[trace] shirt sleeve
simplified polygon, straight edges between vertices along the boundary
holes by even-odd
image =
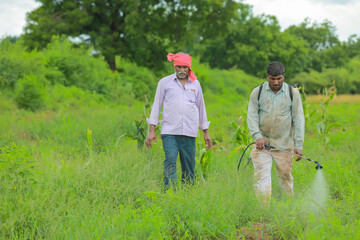
[[[148,123],[149,124],[157,126],[159,123],[159,116],[161,109],[164,100],[165,90],[163,86],[164,85],[162,80],[160,80],[158,84],[151,112],[150,117],[146,119]]]
[[[305,123],[304,115],[301,98],[299,92],[293,89],[293,101],[292,112],[294,128],[294,143],[295,149],[299,149],[302,150],[304,141]]]
[[[247,120],[248,128],[251,135],[255,141],[263,137],[260,130],[259,123],[259,108],[258,101],[257,96],[258,98],[259,86],[252,91],[252,92],[250,96],[250,100],[248,105]]]
[[[210,123],[207,119],[206,108],[205,109],[205,104],[201,87],[199,82],[199,87],[198,94],[196,100],[196,105],[198,109],[199,113],[199,129],[201,130],[205,130],[209,128]]]

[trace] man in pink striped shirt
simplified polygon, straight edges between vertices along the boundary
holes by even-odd
[[[208,149],[212,148],[212,144],[208,129],[210,123],[207,119],[206,111],[201,86],[195,75],[191,69],[191,56],[181,52],[176,54],[168,53],[168,60],[174,62],[175,73],[168,76],[160,80],[158,84],[155,97],[150,116],[147,120],[149,124],[149,133],[145,142],[147,148],[152,147],[152,142],[156,143],[156,137],[155,128],[159,123],[159,114],[163,105],[161,136],[165,153],[164,168],[164,181],[166,189],[170,187],[170,182],[176,183],[176,161],[179,152],[182,171],[182,182],[187,182],[194,183],[195,157],[195,141],[199,129],[203,130],[205,143]]]

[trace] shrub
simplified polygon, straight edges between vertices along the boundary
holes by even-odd
[[[84,90],[88,89],[104,95],[108,94],[110,87],[111,89],[110,82],[115,76],[109,68],[108,65],[104,59],[100,57],[96,57],[92,56],[92,49],[86,49],[83,47],[74,47],[72,42],[63,37],[54,37],[52,42],[48,45],[47,49],[43,51],[46,69],[45,76],[47,80],[53,84],[61,84],[65,86],[76,86]]]
[[[0,89],[9,89],[13,90],[16,86],[16,82],[21,79],[26,75],[32,72],[36,75],[40,76],[39,74],[41,73],[43,68],[41,66],[42,63],[39,58],[40,54],[35,51],[30,52],[26,52],[25,48],[22,44],[21,40],[17,41],[16,43],[12,43],[9,39],[3,39],[0,43]]]
[[[24,77],[22,80],[18,81],[15,94],[15,101],[18,107],[33,111],[35,111],[41,108],[44,104],[44,94],[45,90],[44,85],[35,75],[31,74],[29,75]]]
[[[359,93],[360,87],[360,56],[359,56],[352,59],[351,60],[348,65],[347,68],[349,72],[349,78],[350,84],[349,89],[349,93],[353,94],[355,93]]]
[[[151,99],[155,95],[155,91],[157,86],[157,82],[161,79],[152,72],[148,68],[138,66],[134,63],[132,63],[121,58],[117,57],[116,61],[117,69],[118,67],[119,74],[122,80],[128,83],[131,83],[133,93],[136,99],[140,100],[144,100],[145,95]]]
[[[33,161],[33,157],[30,151],[26,147],[17,145],[14,142],[4,147],[0,148],[0,179],[4,180],[11,185],[9,187],[15,190],[23,188],[25,184],[33,180],[33,176],[34,172],[33,169],[35,166],[35,162]]]
[[[345,94],[350,92],[349,72],[346,69],[342,68],[337,69],[333,68],[331,69],[327,69],[322,73],[322,77],[328,82],[332,82],[335,86],[337,94]],[[326,86],[327,88],[331,87],[331,85],[330,86]]]
[[[44,95],[46,109],[50,109],[57,110],[70,107],[75,109],[87,106],[99,106],[99,103],[102,103],[106,101],[105,97],[103,95],[92,92],[78,88],[79,87],[73,86],[67,87],[60,84],[55,85],[47,88],[45,96]]]
[[[329,88],[334,85],[338,94],[359,93],[360,85],[360,73],[359,69],[360,63],[360,57],[356,57],[351,59],[347,65],[342,68],[328,68],[322,71],[324,72],[311,71],[308,73],[302,72],[295,76],[291,81],[293,83],[300,83],[304,88],[308,94],[319,94],[323,88]]]
[[[327,86],[331,86],[333,83],[330,81],[328,81],[321,76],[321,73],[314,71],[310,71],[312,72],[306,73],[304,72],[300,73],[294,77],[291,81],[293,83],[300,83],[308,94],[315,94],[320,92],[320,90]]]

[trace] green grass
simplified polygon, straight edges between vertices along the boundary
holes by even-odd
[[[214,147],[211,166],[206,180],[199,179],[193,187],[181,186],[175,191],[163,192],[162,176],[164,155],[159,135],[157,145],[152,149],[138,149],[136,141],[123,135],[132,131],[133,120],[142,117],[142,104],[135,101],[125,106],[118,106],[99,98],[87,104],[92,98],[90,93],[82,94],[77,101],[72,97],[62,99],[54,94],[53,104],[46,111],[30,112],[18,109],[7,96],[0,95],[0,196],[0,239],[240,239],[258,232],[271,239],[360,239],[360,208],[358,187],[360,183],[360,150],[358,146],[360,104],[330,104],[327,110],[327,120],[340,122],[343,126],[323,136],[317,133],[315,124],[318,119],[318,112],[309,121],[303,154],[319,162],[324,166],[323,172],[328,190],[327,204],[311,212],[308,192],[313,187],[316,176],[315,164],[305,160],[294,162],[295,196],[291,200],[282,195],[273,170],[273,196],[269,208],[258,203],[254,195],[252,179],[253,170],[251,163],[241,175],[236,171],[239,155],[231,155],[231,151],[237,146],[230,142],[231,134],[230,121],[237,120],[246,106],[246,99],[226,98],[216,100],[217,95],[206,94],[208,116],[211,121],[211,136],[219,140]],[[7,156],[3,149],[11,143],[15,143],[14,151]],[[88,144],[87,129],[92,131],[92,145]],[[320,106],[312,103],[311,108],[316,111]],[[197,141],[203,141],[200,133]],[[324,138],[329,138],[326,145]]]

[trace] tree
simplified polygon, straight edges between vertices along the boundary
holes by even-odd
[[[293,25],[286,29],[285,32],[290,34],[305,41],[310,49],[309,54],[311,55],[312,61],[305,70],[314,69],[320,71],[329,64],[324,63],[324,57],[321,56],[323,51],[339,46],[341,44],[336,34],[336,29],[330,21],[326,20],[320,24],[316,22],[312,23],[310,19],[306,18],[302,23],[297,26]]]
[[[219,0],[215,1],[207,0],[192,1],[188,0],[39,0],[42,4],[39,8],[27,14],[27,23],[24,38],[29,49],[42,48],[51,41],[51,36],[63,34],[90,43],[103,55],[113,70],[115,69],[115,55],[119,55],[134,61],[138,64],[152,68],[158,68],[166,57],[166,50],[188,50],[201,38],[198,31],[209,32],[211,28],[206,22],[211,20],[219,30],[227,20],[228,10],[237,11],[231,8],[236,2],[232,0]],[[223,9],[227,9],[221,19],[217,19],[217,13]]]
[[[315,50],[321,51],[332,47],[338,45],[340,42],[336,34],[336,27],[332,25],[331,21],[326,20],[320,24],[316,22],[311,24],[311,20],[309,18],[305,18],[305,20],[298,26],[293,25],[289,27],[286,31],[293,35],[301,38],[308,42],[310,47]]]
[[[142,54],[144,61],[151,62],[149,54],[147,54],[146,49],[151,49],[155,57],[159,52],[163,53],[164,49],[161,42],[156,36],[157,32],[153,28],[150,22],[159,21],[150,17],[151,9],[155,1],[149,0],[145,1],[135,0],[40,0],[41,6],[27,15],[27,25],[25,28],[25,42],[30,49],[37,48],[43,48],[50,42],[53,35],[65,35],[79,39],[85,42],[93,44],[96,50],[100,51],[110,65],[111,69],[115,70],[115,55],[118,54],[127,57],[136,59],[136,53]],[[149,31],[140,34],[147,27]]]
[[[201,55],[201,60],[209,63],[211,67],[226,69],[235,67],[241,69],[250,74],[261,77],[266,75],[266,67],[269,62],[277,60],[283,62],[287,68],[287,75],[291,76],[295,73],[302,71],[308,62],[308,52],[304,41],[286,33],[281,33],[279,23],[275,17],[266,15],[253,16],[251,6],[243,4],[237,4],[237,15],[233,15],[233,17],[226,28],[227,30],[223,34],[219,34],[214,38],[207,38],[202,41],[205,47]]]
[[[355,35],[351,35],[348,39],[346,43],[346,50],[347,54],[350,58],[354,58],[355,56],[359,56],[360,54],[360,38]]]

